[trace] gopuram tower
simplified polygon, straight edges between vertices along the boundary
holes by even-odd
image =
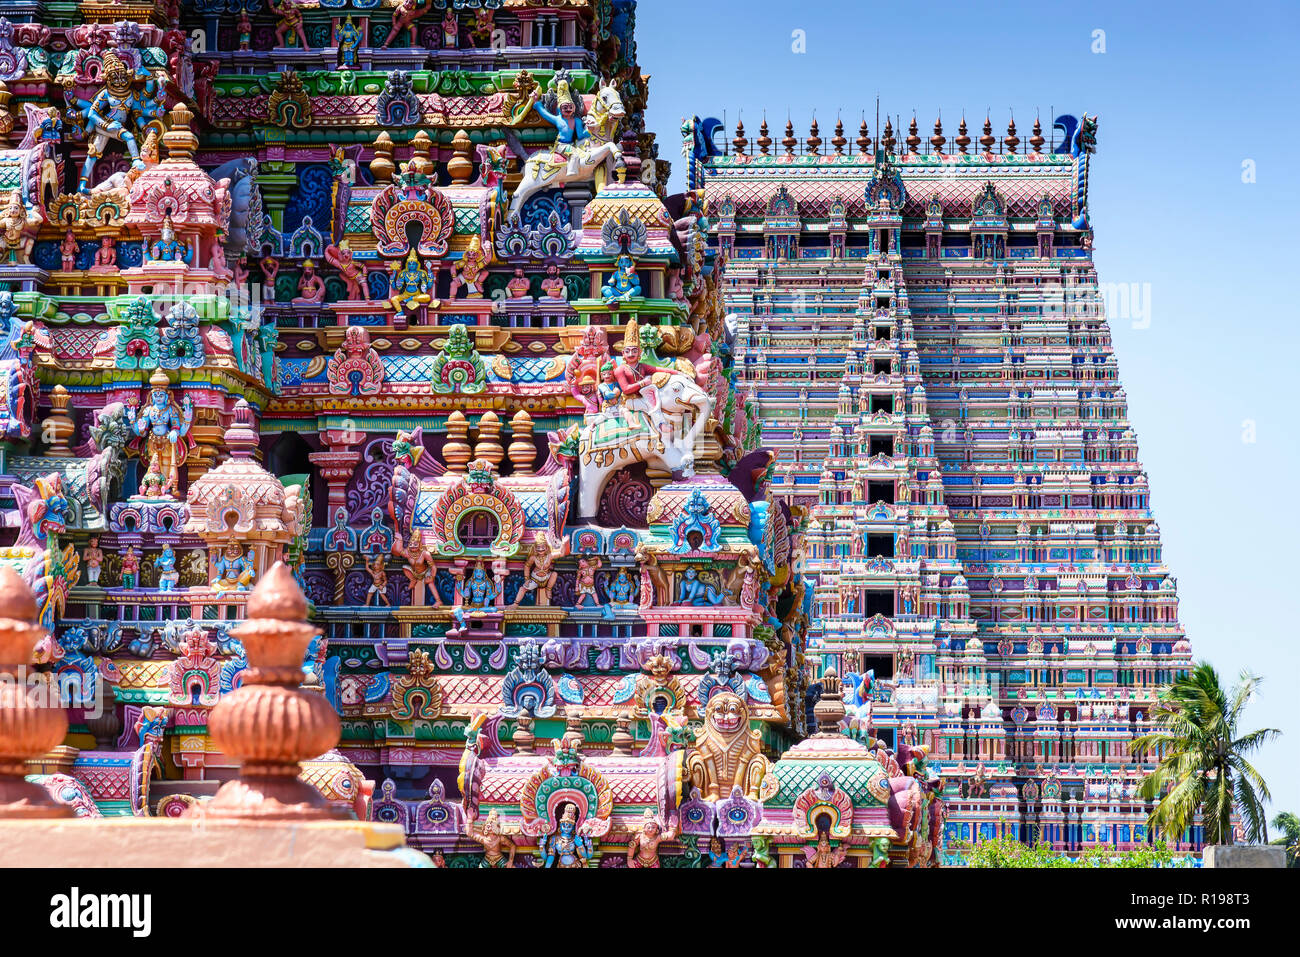
[[[726,151],[713,147],[716,120],[699,124],[695,166],[706,179],[714,243],[726,261],[725,298],[735,341],[738,386],[757,407],[764,443],[777,453],[773,492],[807,517],[806,569],[814,596],[809,657],[843,682],[848,733],[898,746],[928,746],[948,797],[947,840],[971,841],[1006,833],[1074,852],[1095,843],[1124,847],[1145,841],[1145,807],[1134,791],[1147,769],[1129,753],[1161,688],[1190,663],[1190,648],[1178,623],[1175,582],[1165,565],[1093,263],[1087,175],[1096,146],[1096,118],[1059,116],[1051,143],[1037,121],[1023,146],[1013,121],[999,138],[988,119],[974,142],[964,119],[950,143],[938,121],[925,148],[914,119],[904,139],[889,120],[874,140],[865,121],[852,144],[840,122],[827,143],[814,122],[807,138],[796,137],[792,123],[775,142],[765,121],[752,143],[741,123]]]

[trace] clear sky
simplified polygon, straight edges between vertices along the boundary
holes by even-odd
[[[1284,155],[1296,148],[1300,4],[1265,0],[1239,4],[1200,2],[954,2],[870,3],[859,0],[640,0],[637,29],[640,64],[651,77],[648,125],[659,134],[662,156],[675,159],[674,188],[683,184],[679,147],[682,116],[727,116],[729,140],[740,110],[752,142],[766,108],[773,138],[780,139],[788,111],[802,137],[815,111],[826,141],[841,109],[851,141],[865,109],[875,137],[875,103],[907,123],[915,109],[923,139],[930,136],[937,110],[951,139],[964,108],[973,138],[991,108],[995,134],[1002,134],[1012,109],[1023,141],[1040,109],[1046,134],[1053,112],[1101,116],[1090,184],[1095,257],[1101,283],[1136,284],[1150,318],[1110,316],[1114,344],[1169,564],[1179,582],[1180,615],[1197,657],[1209,660],[1230,680],[1246,667],[1266,679],[1245,723],[1281,728],[1285,735],[1260,756],[1259,765],[1274,791],[1274,809],[1300,812],[1300,640],[1296,628],[1297,569],[1297,388],[1300,384],[1300,317],[1292,285],[1300,243],[1300,189]],[[804,31],[806,53],[793,52],[798,30]]]

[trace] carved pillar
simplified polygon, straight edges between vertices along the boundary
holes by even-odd
[[[308,460],[317,467],[327,484],[328,515],[332,518],[339,507],[346,507],[346,494],[348,485],[360,462],[362,454],[360,447],[366,439],[366,434],[352,429],[326,430],[321,435],[321,442],[327,446],[326,450],[309,453]]]

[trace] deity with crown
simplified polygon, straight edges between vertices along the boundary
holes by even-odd
[[[170,396],[168,375],[156,370],[149,380],[150,390],[147,405],[141,410],[133,400],[126,408],[127,422],[133,433],[133,443],[143,442],[140,455],[163,480],[160,488],[155,481],[147,492],[151,497],[164,498],[175,496],[179,489],[179,471],[194,443],[190,431],[194,415],[192,402],[188,394],[179,408]]]
[[[64,88],[70,114],[82,125],[88,138],[87,155],[80,174],[78,191],[88,193],[90,177],[110,140],[122,143],[130,155],[133,169],[141,170],[145,165],[140,152],[140,145],[147,127],[162,120],[165,78],[162,74],[146,80],[138,90],[136,71],[110,49],[102,57],[101,74],[104,86],[90,102],[73,97],[70,81]]]
[[[544,857],[543,868],[583,868],[588,866],[593,853],[591,837],[583,833],[578,825],[575,804],[567,803],[559,821],[554,835],[542,835],[538,846]]]

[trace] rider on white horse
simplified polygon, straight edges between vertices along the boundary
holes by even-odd
[[[568,176],[578,176],[581,171],[581,152],[572,148],[589,141],[591,137],[586,128],[583,117],[579,115],[568,78],[558,78],[555,94],[556,108],[555,113],[539,101],[533,106],[541,117],[556,127],[558,133],[555,146],[556,162],[563,156],[568,162]]]

